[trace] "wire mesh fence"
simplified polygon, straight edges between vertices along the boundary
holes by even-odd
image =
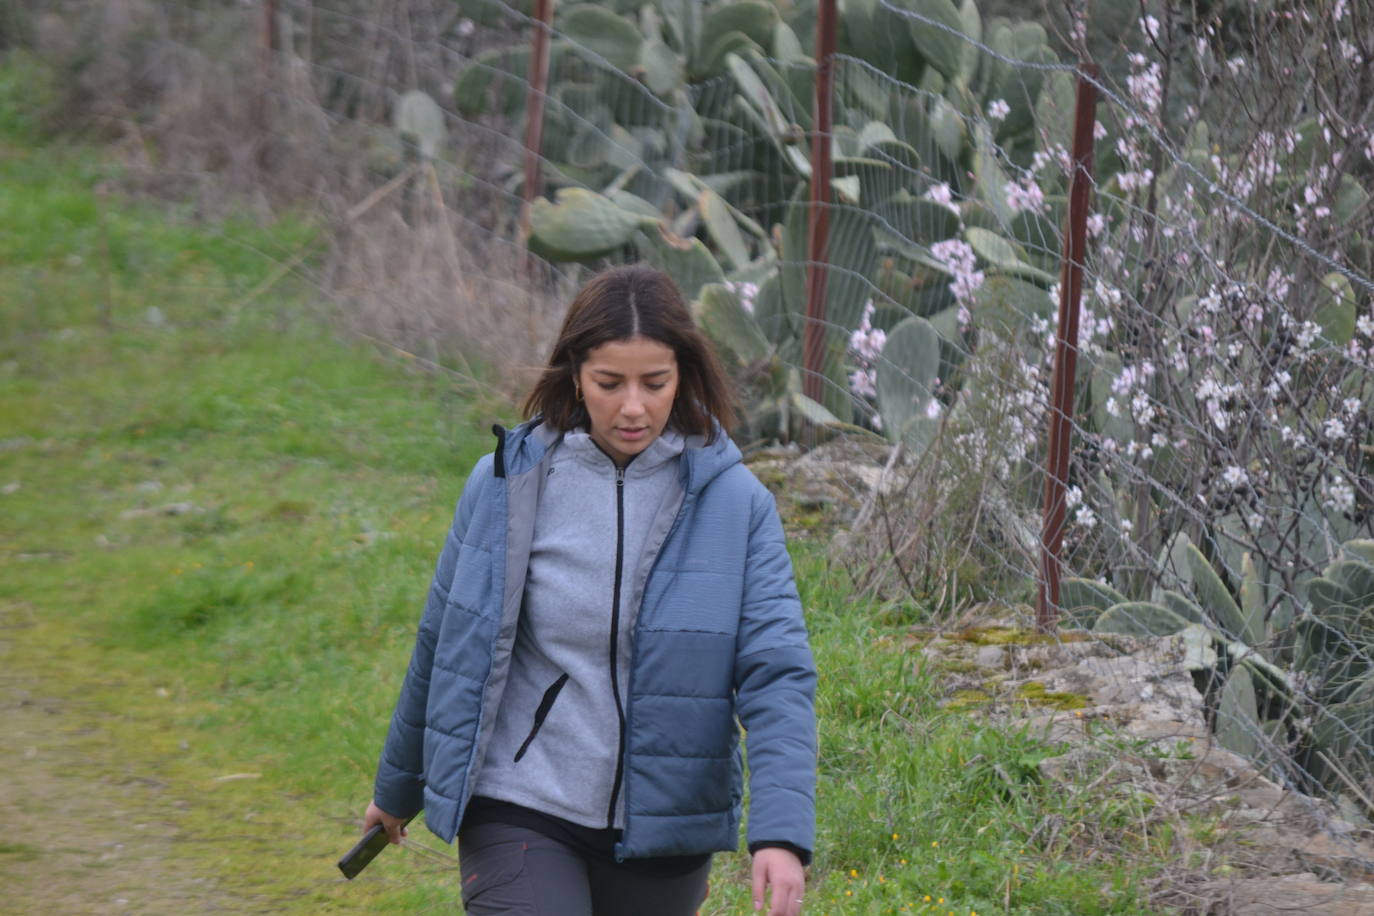
[[[558,6],[551,22],[537,189],[524,169],[533,19],[528,8],[502,2],[412,3],[390,13],[342,0],[279,3],[256,110],[244,99],[234,123],[267,126],[258,161],[229,164],[276,178],[286,198],[312,205],[333,226],[325,252],[289,262],[288,271],[328,293],[356,327],[452,366],[469,357],[518,371],[538,363],[564,299],[588,265],[643,259],[672,273],[741,381],[745,444],[797,440],[818,427],[873,445],[839,554],[864,590],[957,610],[993,599],[1018,621],[1041,584],[1045,448],[1066,220],[1076,64],[1089,45],[1086,19],[1071,19],[1060,36],[1029,20],[981,13],[975,3],[848,3],[833,71],[832,175],[821,364],[805,364],[816,64],[812,5],[664,3]],[[1374,59],[1365,5],[1338,3],[1227,18],[1167,4],[1116,38],[1122,64],[1092,82],[1100,94],[1067,489],[1060,627],[1115,646],[1172,636],[1213,739],[1310,803],[1305,811],[1339,837],[1374,817],[1374,250],[1368,182],[1374,177]],[[226,169],[186,138],[181,163],[192,177]],[[1119,686],[1140,699],[1151,684],[1123,668]],[[190,4],[179,8],[189,35],[208,14]],[[191,138],[171,114],[150,129]],[[806,377],[819,375],[820,397],[804,395]]]

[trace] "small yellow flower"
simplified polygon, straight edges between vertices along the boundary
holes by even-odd
[[[932,899],[930,895],[925,895],[923,899],[923,902],[929,903]]]
[[[254,567],[254,561],[250,560],[244,563],[245,567],[250,569]]]
[[[846,896],[852,896],[852,890],[846,890],[845,892]]]
[[[937,901],[938,904],[944,904],[945,902],[945,898],[941,897],[939,897]]]
[[[885,883],[885,879],[884,876],[880,874],[878,878],[879,883]]]
[[[899,859],[899,864],[904,865],[908,864],[906,859],[902,858],[903,859]]]
[[[894,841],[899,839],[899,834],[894,832],[892,835],[892,838]]]
[[[858,877],[858,874],[857,869],[851,869],[850,876],[853,877]]]
[[[936,841],[932,841],[931,844],[931,848],[938,848],[940,842]]]

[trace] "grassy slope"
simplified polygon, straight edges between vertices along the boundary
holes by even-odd
[[[441,379],[389,365],[298,319],[303,303],[277,288],[272,303],[241,301],[274,266],[262,253],[288,252],[309,233],[300,225],[195,227],[116,198],[103,205],[92,189],[101,174],[91,157],[20,148],[12,140],[1,152],[0,255],[0,484],[20,485],[0,499],[0,607],[17,623],[15,664],[56,694],[80,695],[108,710],[110,753],[141,762],[195,801],[179,815],[186,834],[215,840],[187,852],[189,863],[275,912],[450,908],[457,894],[451,870],[424,853],[390,853],[356,883],[343,884],[331,863],[352,839],[431,567],[466,470],[490,442],[483,417]],[[936,709],[937,679],[888,638],[902,629],[847,598],[845,583],[812,551],[798,550],[799,573],[822,674],[820,841],[808,913],[1139,912],[1129,865],[1066,859],[1074,847],[1027,848],[1028,838],[1045,817],[1129,821],[1129,812],[1086,811],[1034,779],[1034,764],[1048,749]],[[744,858],[721,856],[707,912],[747,912]],[[182,501],[196,509],[180,516],[138,512]],[[108,300],[111,330],[100,324]]]

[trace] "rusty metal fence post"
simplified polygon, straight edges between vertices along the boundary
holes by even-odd
[[[526,108],[527,115],[523,191],[523,202],[520,221],[520,243],[527,246],[530,230],[530,213],[533,202],[541,193],[541,169],[543,125],[549,66],[549,43],[554,0],[535,0],[534,14],[535,26],[532,41]]]
[[[811,140],[811,177],[806,276],[807,300],[803,344],[803,393],[818,403],[822,397],[826,332],[826,297],[832,162],[831,158],[833,74],[837,26],[837,0],[821,0],[818,6],[816,41],[817,70],[814,103],[814,130]]]
[[[1086,229],[1092,182],[1098,66],[1085,62],[1080,65],[1077,87],[1070,194],[1060,284],[1060,296],[1047,455],[1043,522],[1041,538],[1041,572],[1036,616],[1037,628],[1046,633],[1055,628],[1060,599],[1061,551],[1067,511],[1066,492],[1069,463],[1083,270],[1086,253]]]

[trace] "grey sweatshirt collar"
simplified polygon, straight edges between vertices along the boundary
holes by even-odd
[[[637,478],[649,476],[661,465],[679,456],[686,446],[685,438],[675,431],[666,430],[626,465],[625,474],[626,478]],[[596,443],[586,429],[575,429],[564,433],[560,447],[595,469],[603,469],[611,459]]]

